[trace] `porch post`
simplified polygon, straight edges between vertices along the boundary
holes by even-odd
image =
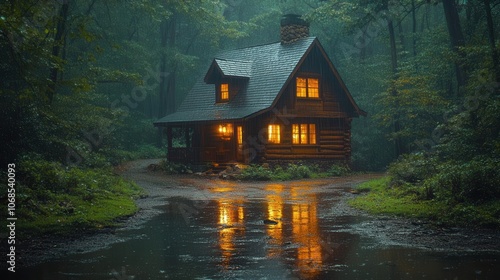
[[[172,148],[172,128],[171,126],[167,126],[167,145],[168,149]]]
[[[190,147],[191,145],[190,137],[189,132],[189,126],[186,126],[185,129],[185,138],[186,148]]]

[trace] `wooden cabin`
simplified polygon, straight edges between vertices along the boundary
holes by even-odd
[[[324,160],[349,162],[351,154],[351,119],[366,114],[358,107],[331,61],[316,37],[309,37],[308,24],[297,16],[289,14],[281,20],[281,42],[227,51],[218,54],[209,66],[205,76],[201,78],[187,95],[177,111],[162,118],[155,122],[155,126],[165,128],[168,140],[168,160],[176,162],[200,163],[207,162],[261,162],[277,160]],[[173,147],[173,134],[181,135],[185,138],[183,147]]]

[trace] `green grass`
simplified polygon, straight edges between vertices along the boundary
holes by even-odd
[[[500,228],[500,202],[498,201],[476,205],[472,205],[461,203],[450,203],[449,201],[435,200],[423,200],[413,191],[411,187],[389,187],[390,177],[386,177],[373,180],[360,184],[356,189],[360,192],[366,192],[366,194],[349,201],[350,205],[356,208],[361,209],[373,214],[377,214],[392,215],[413,218],[424,219],[437,225],[475,227],[487,227]]]
[[[76,230],[90,230],[113,226],[117,226],[117,219],[132,215],[138,210],[134,200],[141,192],[139,188],[134,184],[118,180],[116,187],[121,189],[117,191],[104,192],[96,198],[89,201],[79,196],[64,194],[52,194],[48,200],[39,203],[38,207],[31,209],[22,209],[21,216],[18,221],[20,228],[21,234],[58,233],[63,234],[73,232]]]
[[[143,191],[134,183],[127,181],[112,173],[112,169],[102,168],[97,169],[73,167],[65,167],[57,163],[40,160],[36,161],[22,161],[18,176],[19,180],[16,186],[16,215],[19,235],[34,235],[42,233],[59,233],[63,234],[80,230],[92,230],[116,225],[118,218],[132,215],[138,210],[134,201]],[[0,197],[1,201],[7,197]]]

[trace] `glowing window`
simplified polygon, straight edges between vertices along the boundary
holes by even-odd
[[[297,78],[296,83],[297,81],[297,90],[296,88],[297,93],[297,97],[307,97],[307,79],[303,78]]]
[[[222,101],[226,101],[229,100],[229,85],[226,83],[220,85],[220,98]]]
[[[316,144],[316,128],[315,124],[292,124],[292,143],[295,144]]]
[[[243,143],[243,131],[242,126],[237,126],[237,141],[238,145],[242,145]]]
[[[298,77],[296,80],[296,95],[297,97],[306,98],[319,98],[319,79],[315,78],[304,78]]]
[[[279,144],[280,142],[280,127],[281,126],[272,124],[268,126],[268,142],[271,143]]]

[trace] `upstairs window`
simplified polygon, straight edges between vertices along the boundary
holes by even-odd
[[[220,85],[220,100],[223,101],[229,101],[229,84],[225,83],[224,83]]]
[[[297,77],[296,82],[296,96],[300,98],[319,98],[319,79],[317,78],[309,78]]]
[[[272,124],[268,126],[268,141],[269,143],[278,144],[281,142],[280,138],[280,125],[276,125]]]
[[[312,145],[316,144],[316,128],[315,124],[292,124],[292,143],[295,144],[308,144]]]

